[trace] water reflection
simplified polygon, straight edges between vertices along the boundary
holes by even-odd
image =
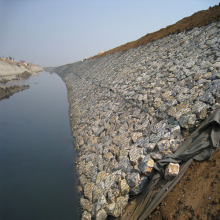
[[[0,219],[7,220],[24,220],[28,219],[37,220],[59,220],[78,219],[77,214],[77,210],[78,198],[75,192],[75,174],[73,167],[75,152],[72,145],[71,129],[69,124],[68,111],[67,91],[64,82],[56,75],[43,72],[38,76],[32,77],[20,83],[30,85],[29,89],[13,95],[10,99],[5,99],[0,102]]]

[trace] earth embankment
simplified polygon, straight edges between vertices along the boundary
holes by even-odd
[[[219,107],[220,97],[220,49],[219,33],[220,25],[218,18],[205,25],[199,25],[186,31],[173,33],[157,40],[151,41],[146,44],[121,52],[117,52],[104,56],[54,68],[50,68],[50,71],[58,73],[63,79],[67,85],[70,108],[70,119],[78,155],[76,165],[79,177],[79,189],[81,195],[82,219],[104,219],[108,216],[115,217],[120,217],[128,204],[130,198],[139,195],[149,182],[150,174],[154,164],[164,156],[177,150],[189,133],[198,127],[201,123],[205,119]],[[214,9],[219,11],[219,5]]]
[[[35,73],[39,72],[43,70],[39,65],[31,64],[27,64],[23,62],[18,62],[8,59],[0,58],[0,82],[4,82],[21,78],[25,78]]]

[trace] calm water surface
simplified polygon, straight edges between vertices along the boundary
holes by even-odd
[[[19,83],[31,85],[29,89],[15,94],[8,99],[0,101],[0,220],[69,220],[78,219],[78,197],[75,191],[75,179],[74,162],[75,152],[72,143],[71,129],[69,124],[68,109],[67,91],[64,83],[58,75],[42,72],[41,74]]]

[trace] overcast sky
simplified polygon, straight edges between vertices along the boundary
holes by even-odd
[[[18,60],[24,60],[28,62],[36,63],[42,66],[56,66],[77,61],[94,55],[101,51],[105,51],[130,41],[135,40],[147,34],[158,30],[198,11],[207,9],[211,6],[217,5],[220,0],[0,0],[0,56],[11,56]]]

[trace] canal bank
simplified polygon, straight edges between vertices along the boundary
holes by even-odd
[[[42,71],[38,76],[32,77],[22,81],[17,82],[18,85],[30,85],[29,89],[15,94],[8,99],[5,99],[0,102],[0,177],[0,219],[12,220],[17,219],[21,220],[26,219],[44,220],[51,219],[65,219],[70,220],[78,218],[78,201],[75,186],[76,179],[74,165],[75,152],[72,144],[73,140],[71,134],[68,112],[69,107],[67,97],[66,86],[57,74],[50,74]]]
[[[148,183],[153,165],[164,156],[177,150],[189,133],[197,128],[198,125],[218,108],[220,96],[220,83],[219,66],[220,62],[219,45],[219,22],[217,21],[201,27],[196,27],[191,30],[171,35],[127,51],[119,52],[102,57],[83,61],[54,68],[50,68],[50,71],[58,73],[63,79],[67,87],[70,106],[70,116],[72,131],[76,139],[77,159],[77,170],[80,182],[79,187],[82,196],[80,202],[84,211],[82,219],[104,219],[108,216],[120,217],[127,206],[129,198],[138,195]]]

